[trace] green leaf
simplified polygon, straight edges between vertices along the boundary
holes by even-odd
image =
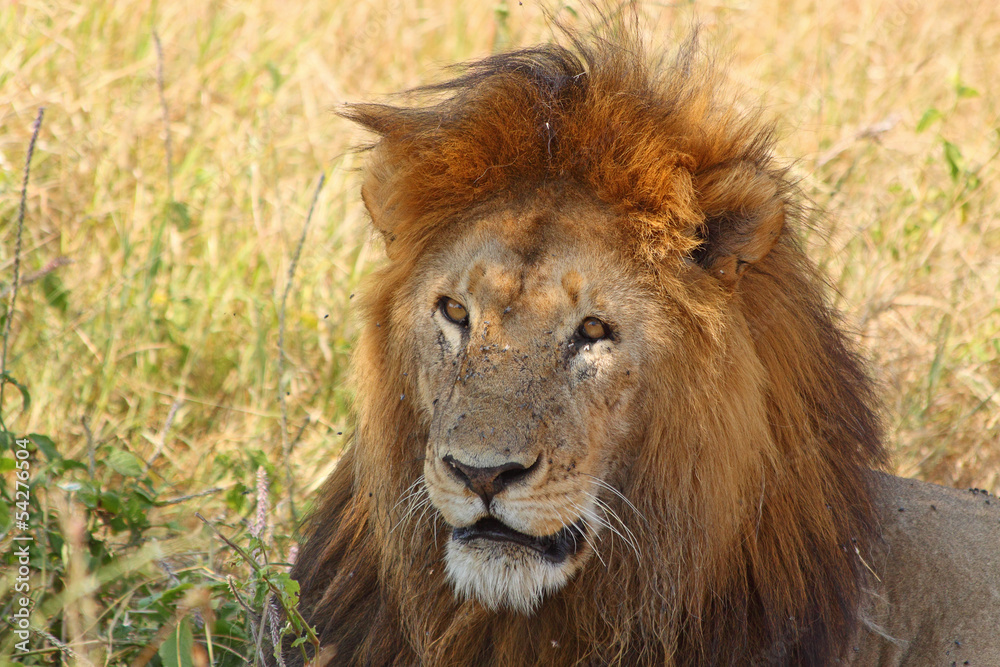
[[[56,474],[61,474],[70,470],[88,470],[87,465],[81,462],[70,459],[60,459],[57,466],[52,467]]]
[[[956,84],[956,93],[959,98],[970,98],[979,97],[980,95],[979,91],[976,89],[961,83]]]
[[[962,156],[960,149],[954,144],[946,140],[943,142],[944,156],[949,168],[951,179],[956,183],[961,175],[962,170],[961,166]]]
[[[16,467],[16,463],[14,458],[9,458],[5,457],[0,459],[0,473],[5,473],[15,469]]]
[[[54,273],[48,273],[42,278],[41,285],[44,296],[49,304],[64,314],[68,308],[68,295],[69,291],[64,285],[60,277]]]
[[[248,495],[250,491],[248,487],[240,482],[238,482],[226,492],[225,501],[229,508],[236,512],[242,512],[249,506]]]
[[[48,530],[46,534],[50,547],[49,553],[58,554],[62,553],[63,547],[65,543],[65,539],[59,531]]]
[[[139,501],[135,495],[128,499],[124,509],[125,517],[132,528],[140,530],[149,525],[148,515],[148,511],[151,506],[149,504]]]
[[[943,115],[937,108],[928,108],[923,114],[917,124],[915,132],[920,133],[924,131],[933,123],[943,117]]]
[[[291,596],[297,596],[300,590],[300,584],[297,580],[293,579],[290,573],[286,571],[274,573],[272,581],[284,594]]]
[[[276,91],[285,80],[276,64],[269,60],[264,65],[271,77],[272,91]]]
[[[194,587],[194,584],[189,582],[185,582],[163,592],[163,593],[160,597],[160,602],[165,605],[167,605],[171,608],[176,607],[175,603],[182,598],[187,591]]]
[[[23,401],[23,405],[22,409],[25,413],[29,409],[31,401],[30,395],[26,387],[19,382],[7,372],[3,372],[0,376],[0,382],[8,382],[15,385],[21,393]]]
[[[100,494],[99,503],[101,508],[113,514],[119,514],[122,510],[122,502],[120,497],[117,493],[111,492],[104,492]]]
[[[110,518],[106,520],[107,524],[115,535],[129,528],[124,518],[119,515],[111,514]]]
[[[143,470],[138,458],[129,452],[116,448],[111,451],[107,458],[107,463],[113,470],[126,477],[139,477]]]
[[[78,498],[89,510],[97,509],[99,502],[100,492],[90,481],[86,480],[79,483],[80,487],[78,493]]]
[[[172,201],[166,205],[165,210],[166,219],[177,227],[180,231],[187,231],[191,226],[191,216],[187,204],[182,202]]]
[[[261,450],[255,448],[248,452],[250,460],[253,464],[252,471],[254,474],[259,467],[264,467],[269,477],[273,477],[273,468],[271,463],[267,454]]]
[[[194,642],[189,620],[185,618],[180,621],[160,647],[158,653],[164,667],[194,667],[192,656]]]
[[[39,434],[32,433],[27,437],[34,443],[37,448],[43,452],[49,461],[56,461],[62,458],[54,442],[49,437]]]

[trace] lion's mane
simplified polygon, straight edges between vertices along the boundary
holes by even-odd
[[[754,113],[739,112],[723,100],[720,77],[689,44],[676,59],[651,61],[634,38],[621,34],[500,54],[471,64],[456,79],[424,89],[421,106],[353,105],[344,114],[379,136],[371,151],[362,195],[385,242],[390,262],[371,277],[361,305],[363,328],[354,359],[358,423],[352,444],[324,488],[292,575],[302,584],[301,611],[318,629],[331,664],[808,664],[829,664],[856,626],[866,555],[876,535],[869,470],[885,462],[873,385],[824,299],[825,287],[797,241],[804,220],[794,186],[772,156],[772,129]],[[638,540],[639,557],[622,547],[605,565],[594,561],[530,616],[488,610],[473,600],[457,600],[446,581],[441,556],[448,529],[432,510],[406,514],[397,509],[420,477],[428,425],[409,400],[415,371],[406,333],[394,328],[400,290],[430,247],[448,243],[463,223],[462,212],[498,196],[529,197],[538,184],[562,180],[581,185],[618,211],[632,241],[620,250],[623,260],[645,267],[653,282],[669,283],[686,317],[685,364],[653,369],[650,417],[621,490],[635,509],[618,504]],[[661,267],[677,251],[704,267],[704,278],[688,282]],[[721,539],[737,516],[739,540]]]

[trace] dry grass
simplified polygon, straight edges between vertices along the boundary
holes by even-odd
[[[351,293],[379,256],[370,244],[355,171],[360,159],[347,149],[362,137],[330,111],[344,101],[370,99],[441,77],[440,66],[551,35],[535,2],[419,4],[402,0],[359,2],[47,2],[28,0],[0,7],[0,267],[9,283],[21,171],[37,106],[48,108],[32,167],[21,274],[34,281],[21,288],[8,366],[30,388],[34,403],[23,414],[15,391],[7,394],[4,420],[14,431],[50,434],[67,457],[87,459],[86,417],[96,443],[115,443],[147,461],[174,495],[252,483],[254,450],[278,461],[281,455],[279,379],[287,386],[289,439],[310,418],[292,457],[300,499],[307,498],[333,466],[350,421],[344,376],[352,338]],[[732,77],[752,105],[761,98],[784,130],[780,146],[816,203],[830,213],[811,239],[811,249],[839,290],[838,302],[861,335],[883,383],[897,471],[941,483],[1000,491],[1000,101],[1000,6],[991,0],[956,3],[949,0],[824,3],[804,0],[645,6],[649,29],[660,40],[683,36],[697,20],[705,46],[729,59]],[[327,176],[287,305],[284,378],[277,378],[278,311],[289,268],[319,174]],[[225,514],[216,496],[168,507],[180,535],[196,530],[192,509]],[[168,167],[154,30],[163,42],[163,92],[173,153]],[[291,532],[286,504],[278,503],[279,533]]]

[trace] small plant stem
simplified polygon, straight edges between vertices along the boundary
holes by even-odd
[[[261,565],[245,550],[223,535],[213,523],[208,520],[197,511],[194,515],[201,520],[214,534],[237,553],[253,570],[262,576],[271,593],[280,600],[280,589],[270,578],[267,567]],[[286,608],[284,610],[287,615],[294,616],[300,623],[310,643],[319,649],[319,639],[311,625],[307,623],[297,608],[294,607],[290,609]]]
[[[27,193],[27,189],[30,173],[30,166],[44,114],[45,108],[40,106],[35,120],[25,162],[21,195],[17,220],[17,226],[10,305],[8,309],[3,335],[2,361],[0,359],[0,426],[7,430],[2,418],[2,411],[5,385],[7,384],[7,361],[8,343],[15,309],[18,290],[20,266],[20,260]]]
[[[95,473],[96,462],[95,459],[95,445],[93,435],[89,425],[89,421],[86,415],[81,416],[81,423],[85,432],[87,443],[88,465],[88,475],[91,480],[93,480]]]
[[[157,56],[157,83],[165,134],[165,151],[166,169],[169,201],[174,202],[174,194],[172,164],[172,137],[169,122],[169,112],[165,94],[164,59],[162,45],[158,32],[154,30],[152,34],[154,39]]]
[[[298,518],[294,502],[294,481],[291,468],[291,444],[288,439],[287,428],[288,417],[286,396],[283,379],[285,354],[284,347],[285,320],[287,300],[292,286],[295,272],[304,244],[308,230],[319,196],[325,182],[325,173],[320,176],[302,231],[300,238],[289,267],[286,285],[283,293],[279,312],[278,369],[278,389],[281,417],[280,427],[282,443],[282,452],[286,477],[286,483],[290,512],[293,522],[297,522]]]

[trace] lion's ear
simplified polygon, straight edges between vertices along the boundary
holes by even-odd
[[[763,170],[751,161],[720,166],[696,176],[695,181],[700,207],[706,218],[699,231],[702,241],[692,257],[708,272],[726,285],[734,285],[748,267],[763,259],[777,242],[785,223],[786,203],[784,182],[780,175]]]
[[[401,195],[406,189],[399,186],[405,179],[405,171],[410,162],[409,155],[412,150],[411,142],[402,141],[398,138],[412,135],[411,119],[404,110],[381,104],[350,104],[339,110],[338,115],[359,125],[374,133],[378,137],[377,141],[366,147],[369,151],[364,168],[364,178],[361,190],[362,200],[371,217],[374,226],[381,234],[386,242],[387,248],[396,235],[396,228],[400,221]]]
[[[387,246],[395,239],[395,228],[399,217],[393,214],[396,207],[394,200],[394,193],[396,189],[393,182],[396,170],[392,166],[392,162],[387,158],[385,146],[377,145],[373,149],[365,170],[365,176],[361,190],[362,200],[372,220],[374,226],[381,234]]]

